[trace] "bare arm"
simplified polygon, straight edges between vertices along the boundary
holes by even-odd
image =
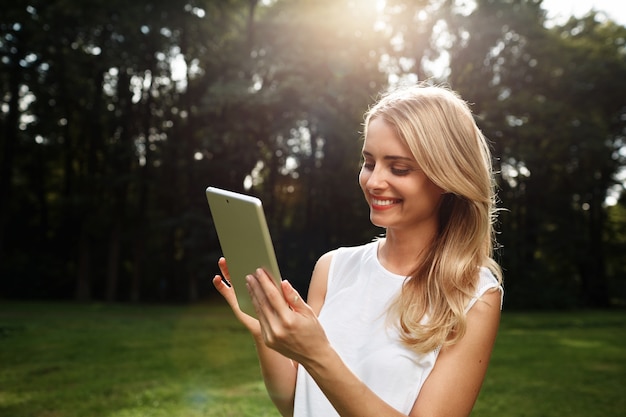
[[[433,370],[424,384],[410,415],[414,417],[431,416],[455,416],[464,417],[469,415],[477,398],[485,376],[495,340],[500,318],[501,295],[497,289],[485,294],[468,312],[466,333],[460,341],[454,345],[442,349],[436,362]]]
[[[239,307],[233,288],[224,284],[220,276],[216,276],[213,280],[214,285],[230,305],[237,318],[247,327],[254,339],[264,381],[268,394],[279,411],[284,416],[293,416],[293,402],[295,394],[295,385],[297,364],[291,360],[265,345],[258,320],[242,312]],[[332,257],[332,252],[328,252],[319,259],[313,272],[308,293],[308,301],[317,316],[320,311],[326,295],[326,288],[329,268]],[[230,281],[226,260],[222,258],[217,262],[224,277]]]
[[[242,312],[239,307],[234,289],[223,283],[219,275],[214,277],[213,283],[216,288],[229,304],[238,320],[248,329],[253,336],[265,385],[270,397],[282,416],[293,416],[293,400],[295,392],[296,366],[290,359],[271,349],[264,344],[259,321]],[[224,258],[220,258],[218,264],[224,277],[230,281],[227,265]]]
[[[334,250],[325,254],[318,260],[314,269],[308,291],[307,303],[313,310],[317,316],[318,316],[324,303],[327,291],[328,277],[331,261],[334,254]]]
[[[270,278],[259,270],[256,276],[248,278],[248,284],[259,314],[263,337],[266,345],[293,359],[305,367],[340,415],[344,417],[399,416],[403,415],[383,401],[352,373],[329,343],[313,309],[298,298],[295,291],[287,282],[283,282],[281,295],[272,285]],[[455,345],[442,351],[411,412],[410,417],[466,417],[471,410],[483,381],[499,322],[500,312],[499,294],[495,292],[486,295],[468,313],[467,334]]]

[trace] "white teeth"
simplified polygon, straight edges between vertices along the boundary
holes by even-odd
[[[375,205],[384,206],[393,204],[396,201],[394,200],[386,200],[372,199],[372,203]]]

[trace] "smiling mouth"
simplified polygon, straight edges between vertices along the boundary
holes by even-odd
[[[381,199],[373,198],[372,197],[371,202],[373,206],[389,206],[397,203],[401,201],[397,199]]]

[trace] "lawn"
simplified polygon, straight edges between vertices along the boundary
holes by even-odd
[[[160,417],[248,417],[277,416],[264,390],[251,339],[224,306],[151,306],[3,303],[0,307],[0,416],[13,417]],[[622,417],[626,411],[626,311],[598,312],[520,313],[505,311],[497,343],[484,387],[471,417],[594,417]]]

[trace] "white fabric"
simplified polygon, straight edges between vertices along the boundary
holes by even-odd
[[[386,402],[402,413],[409,414],[424,382],[433,369],[439,350],[423,355],[419,355],[404,347],[400,341],[397,329],[386,322],[387,305],[396,298],[406,277],[394,274],[383,268],[377,257],[377,241],[362,246],[338,249],[333,256],[329,271],[327,293],[319,318],[333,347],[351,370],[374,392]],[[339,416],[304,368],[300,365],[297,377],[294,408],[294,417],[328,417]],[[486,268],[481,268],[477,298],[489,289],[498,287],[498,282]],[[476,299],[473,299],[467,309],[471,308]]]

